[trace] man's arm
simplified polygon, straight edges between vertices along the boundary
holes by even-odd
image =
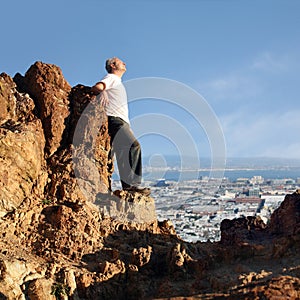
[[[92,88],[91,86],[91,90],[90,90],[92,94],[97,96],[97,95],[101,94],[99,100],[100,98],[100,105],[104,107],[108,105],[109,101],[107,97],[107,95],[104,91],[106,87],[105,83],[103,82],[97,82]]]
[[[91,92],[96,95],[97,95],[102,92],[105,88],[105,84],[103,82],[99,82],[97,83],[91,88]]]

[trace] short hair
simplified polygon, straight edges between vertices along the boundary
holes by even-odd
[[[112,57],[114,58],[110,58],[106,60],[106,62],[105,67],[108,73],[111,73],[112,71],[111,64],[114,64],[117,58],[118,57]]]

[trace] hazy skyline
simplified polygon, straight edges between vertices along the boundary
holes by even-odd
[[[152,77],[168,79],[186,85],[203,97],[215,115],[223,132],[227,157],[275,157],[300,158],[300,108],[299,104],[300,86],[300,0],[244,0],[222,0],[152,1],[143,0],[115,1],[48,1],[6,1],[1,5],[2,39],[0,50],[0,71],[13,76],[19,71],[22,75],[36,60],[60,66],[66,79],[73,87],[77,84],[93,85],[105,74],[104,62],[107,57],[118,56],[126,62],[128,71],[123,77],[124,81]],[[191,113],[160,99],[142,99],[130,105],[132,119],[145,117],[145,128],[149,128],[149,134],[143,133],[140,139],[145,155],[162,155],[178,153],[177,139],[161,135],[156,131],[151,133],[151,114],[162,116],[185,130],[192,143],[186,145],[186,154],[194,143],[200,156],[207,157],[210,153],[210,137],[201,126],[201,120],[193,120]]]

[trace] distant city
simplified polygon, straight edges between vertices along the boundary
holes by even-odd
[[[162,167],[144,166],[144,184],[151,187],[151,195],[155,200],[156,212],[158,220],[171,220],[178,234],[183,240],[191,242],[220,241],[220,227],[222,219],[230,219],[248,216],[258,216],[267,224],[273,211],[277,208],[284,199],[285,195],[291,193],[300,188],[300,161],[271,159],[263,159],[259,162],[243,159],[232,159],[228,169],[228,164],[222,178],[213,178],[209,169],[202,168],[196,170],[179,168],[175,166]],[[120,186],[116,177],[113,182],[115,189]]]

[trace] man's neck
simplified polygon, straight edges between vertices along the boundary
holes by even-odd
[[[123,71],[113,71],[112,74],[113,74],[121,78],[122,78],[122,77],[125,72]]]

